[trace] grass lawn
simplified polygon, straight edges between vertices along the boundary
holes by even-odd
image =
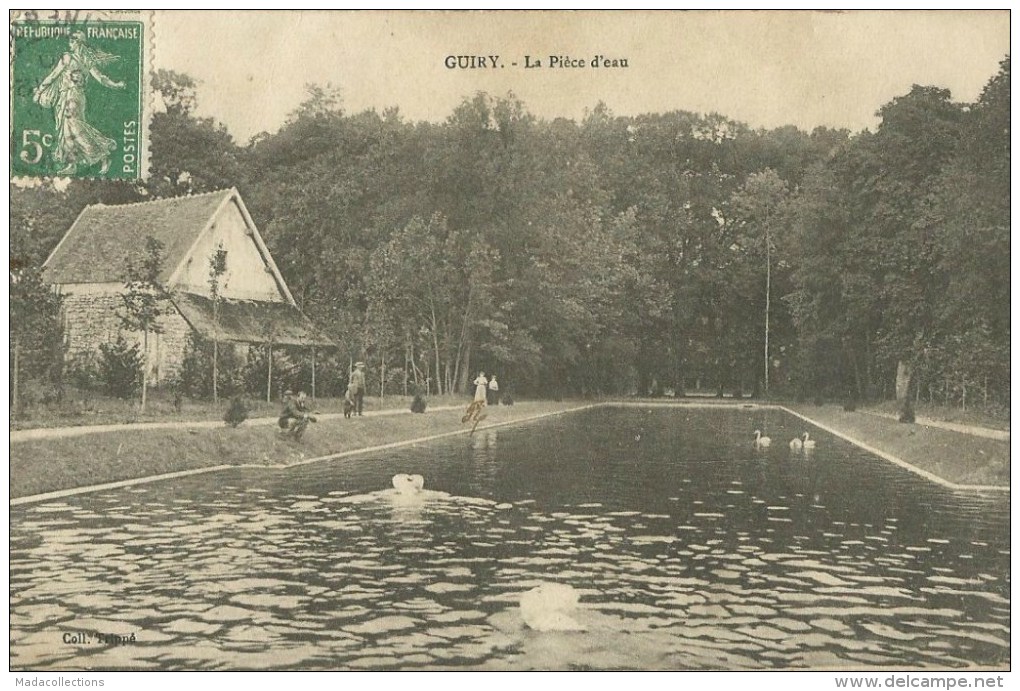
[[[471,428],[460,421],[467,403],[460,397],[464,406],[454,410],[346,419],[339,417],[311,424],[300,443],[279,438],[276,425],[242,425],[237,427],[154,429],[108,432],[80,436],[17,442],[11,445],[10,482],[11,498],[95,484],[218,465],[287,464],[310,458],[356,449]],[[520,402],[511,407],[495,406],[488,408],[488,417],[479,427],[577,407],[579,402]]]
[[[951,482],[959,484],[1010,486],[1010,443],[916,424],[903,424],[893,420],[861,412],[846,412],[838,405],[815,406],[799,404],[786,406],[795,411]]]
[[[922,401],[915,405],[915,414],[919,417],[925,417],[933,420],[985,427],[992,429],[1009,431],[1010,427],[1009,409],[1000,408],[980,408],[972,407],[965,411],[958,407],[949,407],[934,405]],[[886,401],[869,407],[866,409],[898,416],[900,411],[900,405],[895,401]]]

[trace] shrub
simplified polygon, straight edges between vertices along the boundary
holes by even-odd
[[[342,397],[346,391],[349,363],[346,357],[338,358],[335,354],[325,353],[320,349],[316,351],[315,382],[316,397]],[[311,394],[312,388],[312,358],[309,348],[284,348],[283,351],[294,364],[293,381],[288,382],[291,388],[303,390]],[[265,392],[265,379],[263,377],[260,390],[263,397]],[[277,365],[274,357],[274,370]]]
[[[224,416],[224,421],[230,426],[235,428],[245,421],[248,415],[248,409],[242,400],[240,396],[234,396]]]
[[[42,378],[35,378],[21,382],[19,405],[22,409],[32,408],[40,405],[50,405],[58,401],[59,397],[58,388],[52,383]]]
[[[212,397],[213,347],[212,342],[201,339],[191,334],[183,359],[178,379],[182,393],[194,398],[207,399]],[[243,390],[242,364],[233,344],[221,342],[218,347],[217,369],[218,373],[218,394],[227,397],[235,395]]]
[[[301,376],[300,369],[283,347],[275,346],[272,353],[273,359],[271,400],[279,400],[283,392],[287,389],[310,391],[310,378],[308,390],[306,389]],[[266,346],[250,347],[245,363],[240,371],[244,390],[251,395],[260,399],[265,399],[268,374],[268,359]]]
[[[169,395],[174,411],[178,413],[182,411],[184,399],[184,391],[179,372],[165,379],[162,385],[163,390]]]
[[[101,344],[98,370],[100,386],[107,395],[114,397],[127,399],[135,396],[141,384],[142,378],[142,358],[137,344],[128,344],[120,334],[115,342]]]
[[[86,395],[100,387],[100,372],[94,353],[78,353],[68,363],[66,369],[66,381],[79,392]]]
[[[412,401],[410,409],[412,413],[425,413],[427,403],[424,396],[420,392],[415,394],[413,401]]]

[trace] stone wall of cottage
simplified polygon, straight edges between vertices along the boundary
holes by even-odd
[[[123,309],[120,285],[67,286],[63,291],[63,312],[64,334],[67,358],[72,359],[87,357],[99,358],[101,344],[115,342],[120,334],[130,343],[137,343],[141,348],[145,334],[125,330],[120,319]],[[161,318],[162,333],[150,333],[148,360],[150,371],[150,382],[157,386],[178,373],[186,351],[191,328],[178,311],[172,310]]]
[[[191,328],[178,311],[174,310],[161,319],[162,333],[155,335],[155,343],[152,343],[153,337],[150,333],[150,350],[151,360],[155,365],[152,375],[157,383],[161,383],[167,379],[176,375],[179,371],[187,349],[191,332]]]

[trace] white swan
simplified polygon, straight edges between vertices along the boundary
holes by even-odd
[[[396,474],[392,479],[392,485],[397,491],[403,494],[416,493],[421,491],[424,486],[424,477],[420,475]]]
[[[809,433],[806,431],[803,435],[803,448],[805,451],[814,450],[816,446],[816,441],[809,438]]]
[[[789,442],[789,447],[791,451],[801,451],[803,448],[803,442],[801,438],[797,437]]]
[[[557,583],[544,583],[522,594],[520,601],[520,613],[527,626],[538,631],[581,631],[586,628],[570,616],[577,608],[579,600],[579,593],[569,585]]]
[[[754,435],[755,435],[754,446],[757,448],[766,448],[770,447],[772,441],[770,437],[762,435],[760,430],[755,430]]]

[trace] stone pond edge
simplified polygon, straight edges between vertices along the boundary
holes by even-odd
[[[726,403],[607,401],[568,408],[478,427],[479,431],[531,422],[539,419],[566,414],[599,407],[664,407],[762,409],[781,410],[807,422],[868,452],[950,490],[957,491],[977,491],[1010,492],[1010,486],[986,485],[964,485],[953,483],[895,456],[867,444],[818,421],[781,405],[748,403]],[[345,451],[286,464],[258,464],[220,465],[55,491],[11,499],[10,506],[17,506],[109,489],[120,488],[237,468],[285,469],[303,465],[409,446],[460,435],[471,434],[474,430],[463,429],[406,440]]]

